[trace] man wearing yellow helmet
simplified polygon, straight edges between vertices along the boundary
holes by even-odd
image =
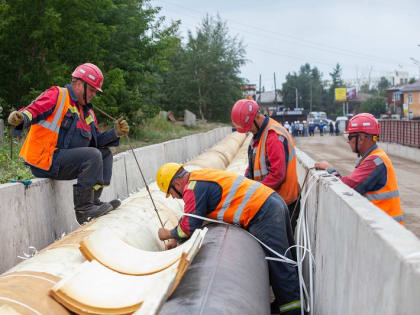
[[[295,245],[290,224],[288,208],[283,199],[272,189],[258,182],[228,171],[209,169],[196,170],[189,172],[183,168],[183,164],[167,163],[158,170],[156,177],[157,185],[166,196],[184,200],[184,212],[241,226],[278,253],[284,253],[289,247]],[[288,264],[270,261],[268,263],[272,288],[280,307],[281,314],[300,314],[299,282],[296,268]],[[188,238],[195,230],[201,226],[203,220],[195,217],[184,216],[180,221],[177,227],[171,230],[161,228],[158,233],[161,240],[170,240],[182,241]],[[293,259],[291,251],[287,252],[286,257]],[[267,256],[272,256],[271,252],[263,248]]]

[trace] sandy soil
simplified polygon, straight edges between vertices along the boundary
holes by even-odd
[[[332,136],[326,135],[322,137],[318,134],[312,137],[297,137],[295,140],[296,146],[310,156],[316,161],[325,160],[329,162],[344,176],[352,172],[358,160],[357,155],[353,153],[343,136]],[[413,232],[418,237],[420,237],[420,208],[419,204],[420,196],[420,164],[394,156],[390,156],[392,162],[396,171],[403,210],[405,217],[405,224],[406,228]]]

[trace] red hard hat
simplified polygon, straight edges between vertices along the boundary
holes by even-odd
[[[258,109],[258,105],[255,101],[246,99],[241,99],[235,103],[232,109],[231,116],[232,121],[236,127],[238,132],[243,133],[248,132],[251,127],[256,115]]]
[[[80,65],[73,71],[72,76],[72,77],[80,79],[87,83],[98,90],[98,91],[102,92],[102,89],[101,89],[103,81],[104,80],[103,75],[100,69],[95,65],[91,63],[87,63]]]
[[[379,135],[380,131],[380,125],[379,123],[373,115],[369,113],[360,113],[351,118],[348,124],[347,129],[347,133],[365,133],[371,135]]]

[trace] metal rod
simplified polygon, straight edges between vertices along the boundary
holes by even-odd
[[[10,138],[10,159],[13,160],[13,126],[10,126],[10,136],[9,134]]]
[[[164,228],[164,225],[162,220],[159,214],[153,198],[150,191],[149,187],[144,176],[139,163],[138,161],[132,145],[131,146],[130,140],[127,133],[127,135],[126,136],[128,144],[134,157],[139,170],[144,183],[151,200],[155,211],[161,224],[162,228]],[[116,119],[98,107],[96,106],[92,106],[96,109],[103,114],[109,118],[114,121],[116,121]]]

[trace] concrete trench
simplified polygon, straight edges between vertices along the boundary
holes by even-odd
[[[312,314],[417,314],[420,306],[420,242],[411,232],[398,224],[351,189],[324,172],[309,170],[315,162],[304,152],[297,149],[299,180],[301,184],[308,170],[310,179],[318,181],[309,192],[307,184],[302,192],[307,198],[306,208],[311,249],[316,261],[312,269],[314,276],[314,308]],[[161,250],[163,246],[156,236],[159,223],[144,189],[127,198],[123,203],[124,210],[114,212],[73,232],[47,247],[34,257],[22,262],[1,276],[22,272],[41,272],[63,278],[84,261],[77,246],[81,239],[89,233],[102,225],[110,227],[131,245],[150,250]],[[201,261],[197,255],[198,266],[191,265],[191,275],[187,271],[186,288],[180,287],[162,308],[162,314],[186,313],[185,305],[190,306],[190,314],[230,314],[236,310],[243,314],[256,314],[255,304],[259,309],[258,314],[265,314],[269,311],[257,302],[267,298],[268,280],[264,275],[263,253],[256,248],[252,252],[254,257],[248,266],[241,265],[235,278],[246,278],[242,272],[251,266],[259,269],[259,276],[246,284],[231,281],[231,293],[240,286],[258,288],[246,296],[248,304],[239,301],[243,293],[236,295],[224,293],[225,299],[217,297],[213,300],[188,299],[188,284],[201,282],[193,280],[201,274],[199,265],[208,262],[203,268],[215,268],[211,260],[211,252]],[[33,222],[34,214],[30,212],[31,208],[23,199],[14,204],[11,200],[18,192],[28,198],[32,193],[15,186],[12,194],[11,186],[16,184],[9,184],[0,188],[2,200],[1,222],[8,218],[13,221],[13,214],[4,212],[6,206],[16,212],[26,209],[19,219],[33,228],[38,223],[41,230],[44,224],[70,223],[69,230],[72,222],[71,211],[65,210],[65,216],[54,210],[57,216],[43,214],[39,220]],[[190,169],[206,166],[210,168],[225,168],[227,159],[233,157],[227,169],[243,174],[246,166],[246,149],[248,140],[243,141],[236,156],[229,152],[224,152],[219,144],[185,165]],[[113,182],[105,197],[126,196],[134,190],[135,178],[139,176],[125,152],[116,159],[116,167],[121,163],[128,172],[123,175],[114,172]],[[201,147],[204,143],[195,139],[185,139],[172,143],[159,144],[146,149],[143,158],[150,159],[147,163],[158,167],[166,161],[165,156],[174,157],[172,150],[179,149],[182,144],[187,148],[181,153],[185,161],[188,154],[193,154],[189,142]],[[160,212],[168,227],[176,225],[178,215],[182,210],[182,204],[179,200],[166,199],[153,182],[150,186]],[[57,204],[56,193],[67,203],[72,201],[65,197],[70,183],[48,183],[40,185],[44,180],[38,180],[32,189],[42,197],[30,200],[41,205],[52,200]],[[40,236],[35,236],[28,230],[18,232],[20,239],[43,241],[49,232],[58,237],[64,230],[54,229],[40,232]],[[16,235],[6,235],[3,231],[2,240],[13,240],[8,244],[2,241],[2,247],[16,244],[24,248]],[[222,290],[216,286],[211,287],[199,297],[213,297],[209,292]],[[151,167],[146,170],[148,180],[152,181],[154,175]],[[232,240],[243,237],[238,230],[231,233]],[[218,233],[228,233],[224,229],[211,236],[217,239]],[[308,265],[305,261],[305,274],[308,281]],[[214,308],[214,305],[229,305],[229,307]],[[222,260],[229,256],[217,256]],[[4,278],[0,277],[0,289]],[[216,162],[215,156],[222,156]],[[234,142],[242,142],[235,137]],[[152,152],[160,152],[156,157]],[[6,260],[2,257],[2,266]],[[205,278],[199,281],[209,282]],[[19,226],[11,224],[14,229]],[[13,234],[8,227],[8,233]],[[229,148],[235,145],[230,143]],[[253,246],[251,241],[248,246]]]
[[[14,277],[14,287],[26,287],[28,279],[32,281],[34,277],[42,278],[51,276],[57,279],[68,277],[86,261],[79,249],[79,244],[82,239],[102,227],[107,227],[117,234],[125,242],[137,248],[150,251],[164,250],[164,244],[157,238],[157,230],[161,226],[147,192],[145,188],[131,195],[124,200],[120,208],[92,222],[81,227],[48,246],[33,257],[22,262],[10,269],[0,277],[0,303],[4,302],[1,298],[1,283],[9,280]],[[208,273],[204,270],[212,269],[219,279],[213,285],[209,285],[205,290],[208,297],[214,298],[220,289],[220,280],[225,278],[223,288],[230,292],[242,292],[230,295],[230,301],[236,299],[238,306],[244,298],[249,302],[241,306],[242,314],[269,314],[268,270],[264,259],[264,254],[257,242],[239,228],[218,226],[209,226],[209,233],[210,237],[201,256],[208,255],[205,259],[200,260],[206,264],[191,265],[191,269],[196,271],[189,274],[190,282],[196,283],[194,278]],[[185,163],[185,168],[189,170],[205,167],[210,168],[225,169],[231,161],[237,171],[244,171],[246,156],[246,144],[242,149],[246,136],[234,133],[192,160]],[[183,208],[182,201],[166,198],[153,181],[149,187],[161,218],[167,228],[175,227]],[[32,306],[42,314],[47,313],[53,308],[56,314],[66,314],[65,310],[59,310],[59,304],[46,295],[45,290],[38,298],[47,302]],[[201,310],[201,314],[216,314],[217,307],[222,315],[226,310],[224,301],[228,296],[224,294],[219,297],[219,303],[209,303],[207,308]],[[231,250],[220,251],[220,247],[236,247],[238,238],[242,239],[243,246],[234,257],[230,257]],[[220,269],[219,259],[229,262],[230,268]],[[167,143],[163,146],[169,148],[179,147],[179,144]],[[24,314],[28,310],[12,304],[10,304]],[[125,168],[134,171],[132,165],[126,161]],[[26,301],[28,296],[21,296],[16,299]],[[174,298],[171,302],[179,305],[183,305]],[[254,273],[254,277],[243,277],[243,275]],[[243,268],[233,268],[242,262]],[[258,294],[249,288],[258,288]],[[182,284],[178,294],[184,290]],[[150,160],[159,160],[153,157],[149,156]],[[173,310],[173,307],[166,307],[166,310]],[[191,310],[189,305],[184,311]],[[238,149],[243,155],[237,155]],[[226,281],[229,278],[237,281]],[[180,293],[185,298],[187,294]],[[217,254],[213,255],[212,248]],[[259,272],[252,272],[255,268]],[[237,288],[241,287],[242,291]]]

